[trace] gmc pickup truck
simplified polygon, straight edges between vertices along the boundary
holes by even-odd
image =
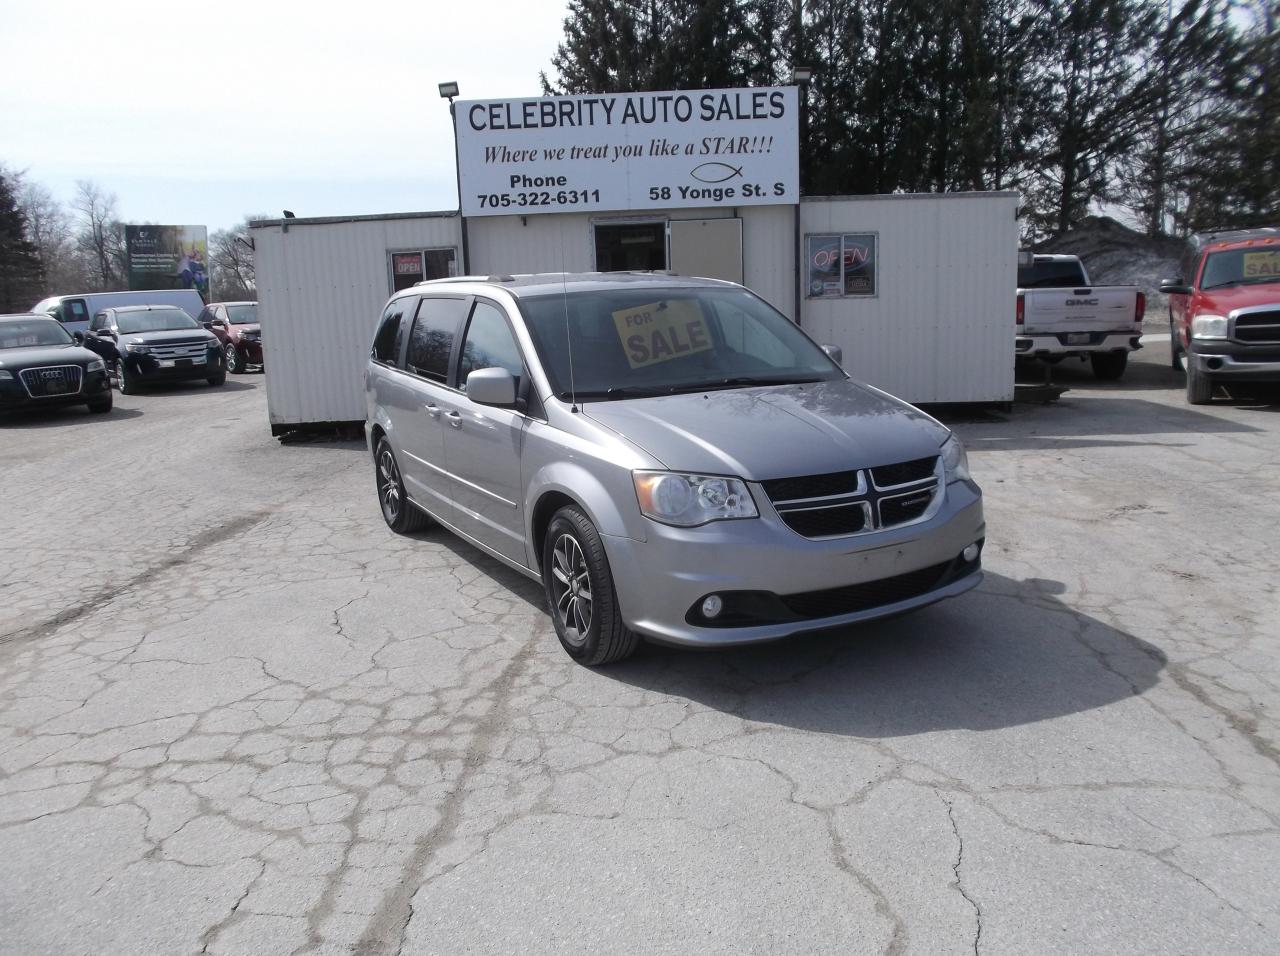
[[[1210,403],[1217,385],[1245,387],[1280,383],[1280,226],[1203,235],[1192,240],[1181,265],[1181,274],[1161,281],[1161,291],[1168,294],[1173,367],[1185,369],[1187,402],[1194,405]]]
[[[1128,353],[1140,347],[1141,325],[1145,308],[1145,295],[1135,286],[1092,286],[1082,262],[1074,255],[1034,255],[1024,252],[1019,255],[1015,350],[1018,358],[1037,358],[1053,365],[1070,356],[1089,359],[1097,379],[1118,380],[1126,370]]]

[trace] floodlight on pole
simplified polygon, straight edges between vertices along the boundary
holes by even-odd
[[[457,82],[443,82],[438,84],[439,94],[441,98],[446,98],[452,103],[453,98],[459,96],[459,86]]]

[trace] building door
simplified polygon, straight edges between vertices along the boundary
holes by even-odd
[[[608,223],[595,224],[595,237],[596,269],[602,272],[663,270],[667,269],[665,223],[660,221],[652,222]]]
[[[670,269],[680,275],[720,279],[742,284],[743,278],[742,221],[736,218],[673,220],[669,223],[670,249]]]

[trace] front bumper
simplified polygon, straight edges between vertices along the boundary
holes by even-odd
[[[1096,352],[1133,351],[1140,348],[1141,330],[1122,330],[1124,331],[1017,335],[1015,339],[1015,351],[1017,355],[1030,357],[1082,355]],[[1072,334],[1087,336],[1087,341],[1068,341]]]
[[[966,547],[984,540],[985,528],[980,491],[971,482],[952,482],[940,511],[926,522],[871,534],[821,540],[806,539],[788,528],[770,508],[762,508],[760,518],[716,522],[696,528],[676,528],[652,522],[646,542],[620,536],[602,536],[625,622],[634,630],[657,641],[691,645],[729,645],[751,643],[899,614],[966,592],[981,581],[980,561],[965,563],[959,557]],[[695,607],[709,594],[723,595],[726,612],[736,613],[733,624],[714,626],[696,623]]]
[[[241,337],[235,344],[236,349],[246,364],[255,365],[263,365],[263,352],[261,340],[248,340]]]
[[[1194,362],[1198,370],[1204,372],[1214,379],[1268,383],[1280,382],[1280,344],[1250,346],[1226,341],[1205,342],[1193,339],[1188,360]]]
[[[218,373],[223,367],[223,357],[220,349],[208,349],[204,363],[194,362],[189,365],[163,365],[155,356],[144,353],[129,353],[122,359],[129,371],[143,383],[180,381],[196,379],[205,379]]]
[[[12,380],[6,379],[0,380],[0,408],[7,409],[53,407],[93,403],[106,400],[110,393],[110,380],[105,370],[84,373],[80,390],[73,393],[50,396],[40,396],[32,397],[17,378]]]

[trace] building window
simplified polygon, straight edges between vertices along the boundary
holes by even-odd
[[[596,270],[600,272],[666,270],[666,221],[654,222],[604,223],[595,225]]]
[[[408,288],[421,281],[449,277],[456,274],[455,256],[453,248],[398,251],[389,253],[390,259],[391,288],[393,293]]]
[[[808,271],[806,295],[811,298],[874,296],[877,294],[877,233],[847,233],[827,235],[807,235],[806,240]]]

